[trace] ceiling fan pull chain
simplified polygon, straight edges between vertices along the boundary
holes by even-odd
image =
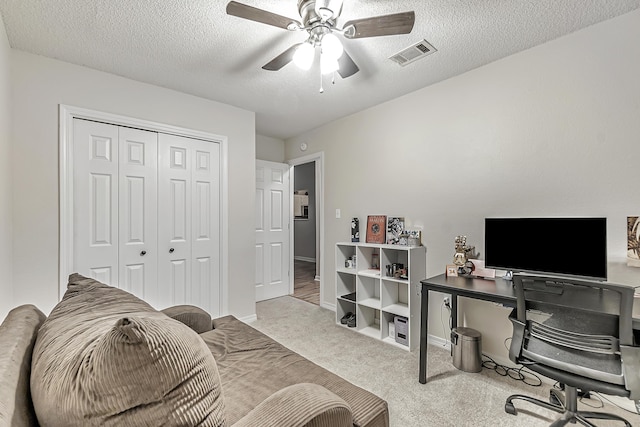
[[[319,91],[321,94],[324,93],[323,82],[322,73],[320,73],[320,89]]]
[[[335,70],[332,74],[332,85],[335,85]]]

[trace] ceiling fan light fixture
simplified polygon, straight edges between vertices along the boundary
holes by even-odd
[[[314,9],[316,13],[321,19],[323,21],[336,18],[340,15],[342,8],[343,4],[343,0],[316,0]]]
[[[300,69],[305,70],[309,70],[313,62],[315,54],[315,49],[310,43],[306,42],[297,47],[293,57],[293,61]]]
[[[328,55],[333,58],[337,60],[341,57],[344,51],[343,45],[336,35],[332,33],[328,33],[323,36],[322,41],[322,53]]]
[[[338,71],[339,67],[339,63],[338,63],[337,59],[329,55],[327,55],[323,52],[321,55],[321,59],[320,64],[321,72],[323,75],[330,74],[336,71]]]

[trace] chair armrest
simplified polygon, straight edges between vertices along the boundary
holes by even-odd
[[[235,427],[318,427],[328,426],[337,427],[352,427],[354,422],[351,410],[347,403],[337,395],[320,385],[308,383],[302,383],[290,386],[275,392],[232,426]]]
[[[191,328],[198,334],[212,330],[212,320],[210,314],[198,307],[191,305],[177,305],[161,310],[161,311],[168,316],[183,323]]]
[[[522,349],[524,337],[526,323],[518,320],[516,315],[517,309],[514,309],[509,317],[510,322],[511,321],[513,329],[512,338],[509,350],[509,358],[513,363],[520,364],[519,359],[522,353]]]

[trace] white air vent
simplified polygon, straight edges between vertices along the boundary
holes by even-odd
[[[434,47],[425,40],[422,40],[396,54],[389,58],[390,59],[402,66],[404,66],[419,59],[424,57],[437,51]]]

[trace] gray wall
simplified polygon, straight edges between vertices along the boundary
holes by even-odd
[[[427,276],[442,274],[454,255],[454,236],[464,234],[482,253],[485,216],[604,216],[608,218],[609,280],[640,285],[640,269],[626,268],[626,216],[640,213],[640,187],[637,180],[640,143],[640,44],[631,41],[640,39],[640,9],[626,15],[590,27],[329,124],[285,142],[287,160],[299,156],[298,145],[306,141],[309,153],[325,152],[325,225],[324,304],[335,304],[335,243],[349,240],[350,217],[359,217],[362,225],[370,213],[404,216],[408,227],[423,229],[423,242],[427,247]],[[464,300],[459,308],[464,322],[483,332],[483,348],[491,354],[508,357],[503,341],[512,334],[506,309],[485,302]],[[430,298],[430,333],[446,338],[448,330],[441,327],[441,298]],[[579,262],[581,247],[568,250],[569,262]],[[399,71],[398,79],[412,71],[411,64]],[[342,211],[341,219],[334,218],[337,207]]]
[[[10,75],[9,77],[10,50],[2,18],[0,14],[0,323],[13,305],[12,276],[12,192],[11,184],[12,180],[11,137]]]
[[[280,139],[275,138],[262,135],[256,134],[256,159],[281,163],[285,162],[284,149],[284,141]]]
[[[309,219],[294,219],[294,257],[310,260],[311,259],[315,261],[316,257],[316,205],[315,182],[315,162],[294,166],[294,190],[309,190]]]

